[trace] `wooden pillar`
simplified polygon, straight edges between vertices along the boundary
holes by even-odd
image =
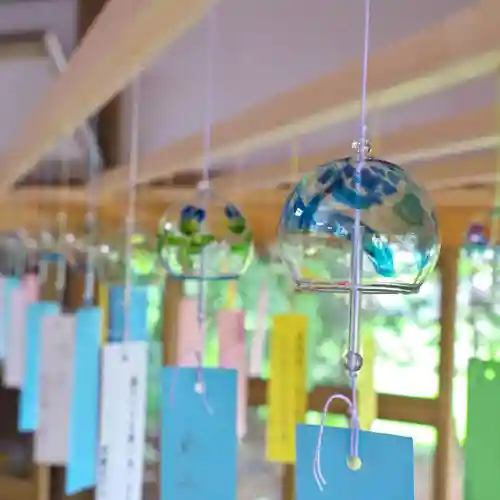
[[[164,296],[163,333],[163,365],[175,365],[177,361],[178,316],[179,312],[179,305],[183,295],[183,282],[179,280],[167,280]]]
[[[282,482],[281,486],[282,494],[282,500],[295,500],[295,464],[284,464],[282,467]]]
[[[434,500],[452,500],[452,493],[453,489],[451,480],[454,464],[454,448],[456,439],[452,411],[452,402],[454,367],[454,359],[455,321],[457,301],[459,248],[442,248],[439,266],[441,273],[441,296],[440,319],[441,330],[440,343],[439,383],[439,393],[437,401],[437,425],[438,439],[435,457],[434,472]]]

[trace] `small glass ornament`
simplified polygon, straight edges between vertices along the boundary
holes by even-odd
[[[496,207],[488,212],[485,216],[477,217],[469,226],[464,239],[464,249],[469,253],[477,253],[481,254],[488,250],[496,249],[500,243],[500,208]]]
[[[415,293],[435,266],[439,255],[440,245],[437,221],[433,205],[425,193],[408,175],[402,168],[389,162],[373,158],[367,142],[365,156],[365,162],[360,175],[360,188],[356,184],[357,158],[351,157],[334,160],[317,168],[315,172],[307,175],[296,185],[284,205],[278,231],[278,244],[281,257],[290,271],[298,289],[331,292],[346,292],[350,290],[350,268],[353,232],[357,210],[360,211],[363,256],[360,289],[366,293]]]
[[[156,253],[156,240],[154,235],[146,231],[136,230],[128,237],[125,229],[113,232],[104,229],[98,233],[95,249],[95,255],[94,262],[99,282],[114,285],[125,284],[127,276],[127,260],[131,259],[129,271],[130,270],[133,285],[147,285],[161,282],[164,278],[164,272],[158,261]]]
[[[234,204],[222,201],[202,184],[199,199],[181,206],[173,206],[168,209],[160,222],[157,239],[157,249],[160,260],[169,276],[175,279],[196,280],[234,280],[239,278],[247,269],[253,257],[253,236],[243,213]]]

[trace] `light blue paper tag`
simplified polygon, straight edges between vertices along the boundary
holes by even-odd
[[[26,314],[26,336],[24,374],[20,397],[18,420],[18,428],[20,432],[33,432],[38,428],[39,398],[40,362],[41,342],[41,335],[44,317],[57,315],[60,311],[60,305],[55,302],[50,302],[37,302],[29,305]]]
[[[206,394],[195,393],[195,385],[197,381],[197,368],[187,368],[165,367],[162,372],[161,471],[161,500],[234,500],[237,496],[237,478],[236,393],[237,374],[235,370],[213,369],[203,369],[203,379],[206,389]]]
[[[136,286],[131,289],[130,318],[131,322],[129,336],[128,340],[132,341],[136,340],[141,341],[146,341],[148,336],[147,329],[147,315],[149,299],[148,298],[148,288],[144,286]],[[121,285],[114,285],[109,288],[109,342],[119,342],[123,340],[125,329],[125,314],[124,309],[125,287]]]
[[[1,358],[5,358],[8,348],[6,344],[7,329],[11,326],[12,302],[12,294],[13,290],[21,286],[21,281],[19,278],[10,276],[5,278],[2,300],[3,302],[3,314],[1,319],[2,323],[2,327],[1,329],[2,335],[0,339],[0,350]]]
[[[96,485],[96,479],[98,448],[100,369],[100,345],[102,318],[102,310],[97,307],[81,308],[76,313],[76,337],[72,402],[70,412],[69,449],[69,455],[66,473],[65,493],[71,495]]]
[[[319,427],[300,424],[297,427],[296,500],[372,500],[382,498],[386,500],[414,500],[414,471],[413,440],[410,438],[364,431],[360,431],[359,442],[359,454],[362,464],[360,470],[351,470],[347,465],[350,449],[350,429],[324,427],[321,451],[321,468],[326,484],[321,492],[316,481],[313,470]]]

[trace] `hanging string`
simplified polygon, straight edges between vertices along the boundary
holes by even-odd
[[[325,420],[330,402],[334,399],[342,399],[348,404],[351,428],[349,466],[353,469],[360,468],[359,449],[359,424],[357,412],[356,385],[357,374],[362,366],[362,358],[360,354],[359,329],[361,306],[361,292],[360,288],[362,269],[362,237],[361,212],[358,208],[355,212],[355,218],[352,239],[350,300],[349,311],[349,345],[345,363],[351,383],[351,400],[342,395],[335,395],[330,398],[324,408],[322,418],[313,466],[314,476],[321,491],[326,483],[321,471],[321,449]],[[361,187],[361,174],[369,149],[367,139],[367,84],[370,17],[370,0],[364,0],[364,39],[362,69],[362,84],[360,130],[355,179],[355,184],[358,194]]]
[[[124,342],[130,338],[131,330],[131,307],[133,283],[133,238],[135,230],[136,222],[137,186],[137,178],[139,159],[139,141],[140,119],[140,80],[138,79],[133,82],[131,89],[131,128],[130,151],[129,181],[128,202],[128,208],[125,226],[125,259],[126,265],[124,295],[124,307],[125,321]]]
[[[67,215],[64,211],[64,207],[63,194],[61,194],[59,201],[59,210],[56,217],[56,229],[57,239],[56,243],[57,247],[56,268],[55,289],[60,302],[62,303],[66,284],[66,278],[68,258],[66,243],[67,219]],[[62,191],[65,186],[69,184],[69,169],[65,158],[63,157],[61,161],[60,187],[58,188]]]
[[[211,138],[213,118],[214,81],[214,72],[213,68],[214,64],[215,24],[215,7],[212,5],[208,13],[207,24],[207,37],[206,68],[207,74],[206,97],[206,107],[203,136],[203,159],[202,180],[199,185],[199,189],[201,196],[202,206],[206,213],[208,207],[210,183],[209,176],[209,172],[211,160]],[[199,282],[198,295],[198,322],[199,334],[204,340],[206,331],[206,282],[204,279],[206,267],[206,251],[204,247],[201,254],[200,267],[201,278]],[[198,361],[197,382],[195,388],[196,392],[200,394],[205,394],[206,388],[203,379],[202,367],[203,359],[203,351],[195,354]]]
[[[87,242],[87,260],[85,268],[85,276],[84,293],[83,297],[84,305],[89,306],[93,305],[95,285],[95,272],[94,263],[97,250],[97,220],[96,216],[97,212],[97,183],[98,175],[101,169],[102,159],[99,148],[95,140],[94,135],[89,132],[86,135],[88,140],[89,152],[88,186],[87,197],[87,212],[85,218],[85,234]]]
[[[290,164],[291,170],[291,183],[297,183],[300,177],[299,166],[299,141],[296,137],[292,142],[291,153],[291,166]]]

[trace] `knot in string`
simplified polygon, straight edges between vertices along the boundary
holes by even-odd
[[[344,395],[340,394],[334,394],[327,400],[322,413],[321,423],[318,436],[313,464],[313,473],[318,487],[322,492],[327,483],[322,471],[321,462],[321,454],[323,437],[325,426],[325,421],[329,407],[333,400],[338,399],[343,401],[347,404],[351,430],[350,441],[350,452],[347,461],[351,468],[355,468],[352,464],[359,463],[359,422],[357,408],[356,385],[356,372],[350,370],[349,375],[351,382],[351,399]]]

